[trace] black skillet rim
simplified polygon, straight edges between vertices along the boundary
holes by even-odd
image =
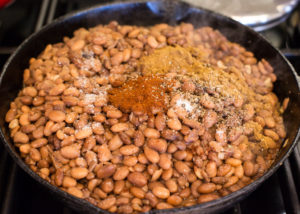
[[[277,163],[272,165],[270,169],[261,177],[250,184],[235,192],[228,195],[212,201],[187,207],[159,210],[152,210],[148,213],[171,213],[177,211],[191,211],[201,209],[206,213],[205,209],[208,209],[219,206],[226,208],[230,206],[233,202],[237,202],[241,200],[253,191],[277,170],[291,153],[299,140],[300,134],[300,126],[294,140],[290,147],[283,156]],[[1,140],[9,153],[21,168],[33,178],[45,187],[58,194],[65,199],[77,203],[78,205],[85,206],[85,210],[89,212],[106,213],[111,213],[95,206],[83,199],[80,199],[71,195],[46,181],[39,176],[29,168],[16,152],[13,151],[11,144],[6,141],[4,134],[1,127],[0,132]],[[3,68],[0,78],[0,88],[8,66],[21,49],[30,41],[37,37],[48,29],[54,27],[58,23],[62,22],[80,14],[86,14],[98,8],[103,8],[121,4],[123,5],[136,3],[157,2],[161,1],[154,1],[132,0],[125,2],[117,2],[105,4],[98,4],[92,7],[86,9],[73,12],[58,18],[43,27],[38,31],[33,33],[26,39],[21,44],[8,59]],[[255,34],[257,38],[268,44],[270,48],[277,52],[290,69],[297,83],[299,92],[300,87],[299,78],[295,70],[291,64],[278,49],[272,46],[264,37],[253,30],[228,17],[212,11],[199,7],[195,7],[186,3],[184,3],[179,0],[173,2],[187,5],[191,8],[199,10],[204,12],[210,16],[215,16],[216,18],[224,20],[245,28]]]

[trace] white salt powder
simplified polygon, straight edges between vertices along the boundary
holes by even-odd
[[[82,130],[91,131],[92,131],[91,124],[89,123],[87,124],[81,128],[75,130],[75,134]]]
[[[83,127],[82,126],[82,130],[91,130],[91,124],[89,123]]]
[[[95,128],[102,128],[103,127],[101,123],[99,122],[93,122],[92,127]]]
[[[84,97],[84,102],[90,104],[96,101],[97,95],[95,94],[85,94]]]
[[[190,112],[194,110],[194,108],[188,100],[184,99],[178,99],[176,102],[176,106],[181,107],[182,107],[188,112]]]
[[[89,83],[89,82],[88,78],[84,77],[80,77],[78,78],[77,79],[77,80],[81,88],[86,88]]]

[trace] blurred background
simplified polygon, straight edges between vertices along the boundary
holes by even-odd
[[[283,53],[294,66],[299,75],[300,73],[300,6],[298,0],[220,0],[216,1],[208,0],[184,0],[187,2],[196,6],[207,8],[211,10],[217,11],[253,28],[267,38],[276,48],[280,49]],[[71,12],[93,6],[99,4],[114,2],[115,1],[91,0],[0,0],[0,67],[2,68],[5,62],[13,51],[31,34],[56,18]],[[76,210],[66,207],[45,189],[37,184],[35,181],[17,167],[4,149],[0,142],[0,214],[21,214],[25,213],[36,214],[54,214],[77,214]],[[264,213],[281,214],[300,213],[300,157],[299,148],[296,148],[294,152],[278,171],[251,195],[233,207],[223,212],[225,214],[243,214]]]

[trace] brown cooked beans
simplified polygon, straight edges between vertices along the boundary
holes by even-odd
[[[262,175],[272,164],[286,134],[281,113],[287,108],[289,99],[285,99],[281,108],[276,95],[272,93],[273,83],[276,79],[272,66],[264,59],[256,59],[254,54],[237,44],[228,41],[220,32],[209,27],[195,29],[191,24],[183,23],[174,27],[164,24],[147,27],[129,26],[112,22],[107,25],[100,25],[89,29],[81,28],[74,32],[73,37],[65,37],[63,43],[49,44],[39,56],[30,60],[28,68],[24,70],[24,87],[10,106],[5,118],[13,141],[27,164],[44,179],[74,196],[88,200],[96,206],[111,212],[126,213],[148,212],[152,209],[167,209],[175,207],[189,206],[214,200],[241,188]],[[117,98],[126,105],[117,105],[111,98],[111,89],[121,90],[129,82],[141,76],[153,82],[158,80],[152,77],[159,76],[165,81],[159,83],[163,90],[156,93],[158,89],[146,81],[139,91],[133,89],[134,96],[127,100],[122,96]],[[125,96],[132,92],[126,87]],[[174,54],[170,59],[168,53]],[[170,68],[170,63],[176,66]]]

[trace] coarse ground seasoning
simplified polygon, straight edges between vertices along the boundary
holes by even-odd
[[[252,99],[255,95],[254,91],[250,88],[248,86],[244,79],[239,77],[235,72],[228,73],[217,67],[213,67],[209,64],[203,62],[205,59],[205,54],[200,49],[191,47],[187,48],[182,47],[178,46],[174,47],[170,46],[163,47],[165,48],[155,50],[152,54],[143,57],[140,61],[140,66],[142,70],[143,74],[165,74],[171,71],[179,72],[179,77],[192,77],[197,84],[203,88],[208,88],[216,91],[225,97],[229,97],[243,99]],[[198,55],[192,55],[196,53]]]

